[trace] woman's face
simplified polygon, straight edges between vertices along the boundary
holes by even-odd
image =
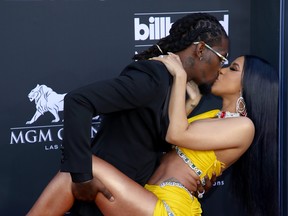
[[[242,87],[242,83],[241,85],[244,62],[244,57],[242,56],[234,60],[230,65],[230,66],[223,68],[219,71],[219,75],[212,87],[212,93],[215,95],[223,97],[228,96],[232,96],[236,95],[238,98]]]

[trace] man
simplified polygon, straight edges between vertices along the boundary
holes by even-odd
[[[117,78],[109,80],[97,82],[70,92],[66,95],[64,105],[64,119],[63,156],[61,162],[61,172],[70,172],[73,181],[72,190],[76,199],[86,201],[93,200],[98,192],[102,192],[109,199],[111,195],[100,182],[92,174],[92,154],[95,154],[113,165],[128,176],[143,186],[150,177],[158,163],[162,152],[169,150],[170,145],[166,143],[164,139],[168,124],[168,115],[167,111],[171,78],[165,66],[157,61],[145,61],[150,58],[171,52],[179,55],[187,75],[187,80],[194,80],[200,87],[204,84],[212,84],[218,76],[218,71],[225,61],[228,50],[228,38],[226,32],[216,18],[208,14],[202,13],[194,13],[186,16],[178,20],[173,24],[169,35],[144,52],[134,56],[134,62],[127,66]],[[72,215],[102,215],[96,212],[95,205],[87,202],[77,202],[72,211]],[[101,127],[91,145],[90,137],[91,118],[96,115],[102,115]],[[188,177],[180,175],[176,178],[185,185],[188,189],[192,190]],[[172,166],[167,160],[167,166]]]

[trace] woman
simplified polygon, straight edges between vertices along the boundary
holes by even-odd
[[[229,67],[221,69],[218,78],[212,86],[212,93],[218,96],[221,96],[223,100],[222,111],[217,114],[219,119],[212,119],[200,121],[188,125],[183,107],[184,95],[183,85],[185,77],[180,68],[175,68],[176,62],[172,60],[168,61],[163,58],[156,58],[165,63],[171,73],[174,77],[174,88],[169,109],[169,114],[170,122],[167,134],[167,141],[176,145],[190,149],[203,151],[204,150],[214,150],[217,160],[225,164],[223,171],[238,160],[233,167],[232,181],[237,198],[242,201],[243,207],[243,211],[241,215],[277,215],[277,187],[273,186],[277,181],[277,141],[278,93],[278,74],[266,61],[254,56],[241,56],[234,61]],[[230,118],[228,117],[247,116],[243,118]],[[190,155],[189,150],[185,149],[186,155]],[[197,152],[201,156],[203,161],[203,152]],[[209,116],[212,113],[206,113],[205,116]],[[190,104],[194,107],[193,100]],[[197,94],[191,97],[197,98]],[[196,151],[191,151],[194,155]]]
[[[275,215],[277,207],[277,190],[273,186],[277,177],[277,128],[278,94],[278,75],[269,64],[258,57],[248,56],[242,56],[233,61],[230,66],[219,71],[219,76],[212,88],[212,93],[222,97],[223,101],[222,111],[211,111],[189,120],[190,125],[187,121],[185,105],[186,84],[187,76],[177,55],[171,54],[167,56],[153,58],[164,63],[174,77],[169,107],[169,116],[170,122],[166,138],[168,142],[178,147],[165,155],[173,160],[184,160],[200,177],[202,184],[206,184],[203,177],[207,174],[210,178],[213,172],[218,176],[236,161],[234,176],[237,182],[237,189],[240,193],[239,197],[244,201],[244,215]],[[144,188],[133,181],[106,162],[93,156],[93,173],[110,191],[113,195],[113,202],[109,201],[100,192],[94,200],[105,216],[106,215],[200,215],[202,211],[197,198],[189,191],[173,176],[166,176],[161,164]],[[71,190],[71,179],[68,173],[66,179],[55,177],[42,194],[28,215],[62,215],[71,207],[74,200]],[[193,82],[188,86],[190,110],[194,108],[201,98],[197,87]],[[268,171],[269,175],[265,175]]]

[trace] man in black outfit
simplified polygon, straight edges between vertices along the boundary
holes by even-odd
[[[174,23],[170,31],[170,35],[162,39],[156,45],[133,57],[136,61],[127,66],[121,73],[119,77],[109,80],[97,82],[70,92],[65,97],[64,121],[63,154],[61,162],[61,172],[70,172],[73,183],[72,190],[75,198],[83,201],[77,201],[71,211],[71,215],[102,215],[94,203],[84,202],[93,200],[98,192],[102,192],[108,199],[111,195],[97,179],[93,178],[92,171],[92,154],[95,154],[113,165],[139,184],[144,185],[152,174],[159,161],[162,152],[169,150],[170,146],[164,139],[168,124],[168,111],[169,91],[172,78],[164,65],[158,61],[148,60],[149,58],[172,52],[179,55],[187,75],[187,80],[194,80],[200,87],[204,84],[212,84],[218,76],[218,71],[223,62],[223,55],[226,56],[228,51],[228,38],[226,32],[216,18],[208,14],[202,13],[196,13],[185,16]],[[92,143],[90,138],[91,118],[97,115],[102,115],[101,127]],[[178,178],[188,189],[190,185],[185,185],[185,179]]]

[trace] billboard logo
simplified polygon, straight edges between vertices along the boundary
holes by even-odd
[[[169,32],[173,23],[172,21],[174,21],[183,16],[182,12],[181,14],[175,14],[171,15],[167,14],[169,16],[156,16],[138,15],[139,17],[134,18],[134,37],[135,41],[139,41],[137,42],[148,40],[158,40],[169,35]],[[219,14],[219,13],[214,12],[217,16],[219,21],[224,28],[227,34],[229,33],[229,16],[226,11]]]
[[[141,40],[145,40],[149,38],[151,40],[158,40],[169,35],[169,31],[173,23],[171,23],[171,17],[151,17],[153,16],[149,17],[149,24],[140,23],[140,18],[134,18],[135,39],[136,41]]]
[[[170,34],[170,30],[174,22],[185,15],[193,13],[198,13],[196,12],[170,12],[164,13],[163,11],[158,13],[135,13],[134,16],[134,54],[140,53],[150,47],[162,38],[166,37]],[[226,31],[227,35],[229,35],[229,10],[222,10],[220,11],[202,11],[208,13],[209,13],[217,18]]]
[[[226,32],[228,36],[229,34],[229,14],[228,16],[227,14],[223,16],[223,20],[219,20],[220,24],[222,25]]]
[[[34,101],[36,106],[36,110],[33,116],[30,121],[27,121],[26,124],[31,124],[35,122],[41,115],[44,115],[44,113],[49,112],[55,117],[52,121],[53,123],[61,121],[58,113],[59,111],[63,111],[64,105],[64,98],[66,94],[59,94],[54,91],[49,87],[45,85],[41,85],[37,84],[37,86],[33,89],[32,89],[28,95],[30,102]]]

